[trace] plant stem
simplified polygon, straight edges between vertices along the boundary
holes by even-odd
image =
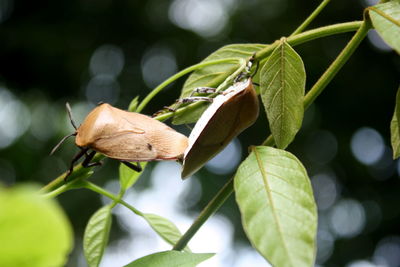
[[[89,168],[85,168],[80,164],[75,166],[74,166],[72,174],[68,177],[67,181],[65,181],[65,177],[67,173],[68,172],[65,172],[49,183],[45,186],[41,188],[40,193],[45,193],[60,187],[60,185],[69,184],[77,179],[78,179],[86,175],[90,172],[91,167]],[[93,158],[92,162],[98,162],[105,157],[104,155],[97,153],[96,154]]]
[[[322,27],[305,32],[294,36],[288,37],[286,41],[292,46],[295,46],[311,40],[320,38],[340,33],[350,32],[358,29],[362,23],[360,20],[355,22],[351,22],[343,23]],[[178,115],[191,109],[194,109],[203,104],[203,103],[199,101],[188,105],[173,112],[168,112],[154,118],[161,121],[165,120],[175,115]],[[256,57],[260,60],[267,57],[276,47],[278,43],[274,43],[261,50],[257,52]],[[154,91],[156,91],[157,87]]]
[[[104,189],[90,182],[86,181],[83,187],[90,190],[102,195],[103,195],[111,199],[116,203],[122,204],[124,206],[129,209],[137,215],[142,216],[143,216],[143,213],[138,210],[123,200],[118,196],[116,196]]]
[[[306,109],[323,90],[349,58],[366,35],[370,26],[367,22],[361,23],[356,22],[358,26],[361,26],[353,37],[336,59],[311,89],[304,100],[304,105]],[[233,191],[233,179],[232,177],[203,210],[195,221],[173,248],[175,250],[182,250],[208,218],[217,211],[219,207],[223,204]],[[263,144],[268,143],[273,144],[273,139],[270,135],[264,142]]]
[[[357,21],[355,22],[342,23],[318,28],[293,36],[287,38],[288,43],[293,46],[315,39],[335,34],[353,31],[359,28],[362,22]],[[187,68],[176,74],[162,83],[151,92],[140,104],[136,111],[139,112],[143,109],[154,96],[166,86],[173,81],[186,74],[201,67],[228,62],[238,62],[238,59],[233,59],[231,58],[200,63]],[[40,190],[41,193],[48,192],[58,187],[63,184],[66,173],[65,172],[49,183]],[[70,181],[79,178],[82,174],[87,172],[86,168],[84,168],[80,165],[75,166],[72,175],[67,179]],[[275,49],[276,45],[272,44],[257,52],[257,57],[261,58],[266,57]],[[202,103],[198,102],[189,105],[177,110],[175,114],[183,112],[187,109],[193,109]],[[161,121],[166,119],[174,115],[174,113],[170,112],[161,115],[155,118]],[[100,161],[104,156],[98,153],[95,156],[93,161]]]
[[[342,23],[326,26],[303,32],[299,34],[288,37],[286,41],[292,46],[294,46],[316,39],[337,34],[342,33],[353,31],[359,29],[363,22],[361,21]],[[257,52],[256,58],[261,59],[265,58],[275,49],[278,44],[276,41],[275,43]]]
[[[306,20],[289,36],[292,36],[301,33],[315,18],[324,8],[331,0],[325,0],[320,3],[320,4]]]
[[[140,113],[144,108],[151,100],[153,97],[157,95],[160,91],[173,82],[179,78],[195,70],[206,66],[219,64],[224,63],[233,62],[237,62],[238,60],[239,59],[231,58],[227,58],[223,59],[204,62],[199,63],[191,66],[183,70],[172,76],[163,82],[150,92],[143,100],[138,107],[137,106],[136,112]]]
[[[233,176],[214,197],[207,205],[202,211],[194,222],[190,227],[175,245],[172,250],[177,250],[179,251],[184,249],[187,245],[190,240],[196,233],[209,217],[214,214],[227,199],[233,191]]]
[[[364,22],[356,33],[346,46],[341,52],[335,60],[328,68],[324,73],[314,85],[307,94],[304,99],[304,107],[307,108],[314,102],[317,97],[325,88],[338,72],[345,64],[367,34],[371,26],[369,22]]]
[[[365,37],[371,27],[370,21],[366,21],[361,24],[361,26],[352,38],[341,52],[328,68],[313,86],[309,91],[304,98],[304,108],[307,109],[315,100],[318,96],[326,87],[348,60]],[[273,145],[273,137],[270,135],[263,143],[262,145]]]
[[[50,192],[43,195],[44,198],[53,198],[68,190],[68,187],[65,185],[63,185]]]

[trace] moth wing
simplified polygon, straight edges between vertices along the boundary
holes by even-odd
[[[152,140],[152,144],[158,153],[158,159],[168,160],[177,159],[181,159],[188,145],[188,138],[184,135],[178,132],[167,126],[163,131],[149,131],[148,134],[149,138]]]
[[[258,116],[259,108],[258,99],[251,82],[249,86],[234,97],[227,101],[217,110],[210,116],[206,118],[205,126],[199,134],[195,138],[195,140],[191,140],[191,135],[189,138],[190,145],[185,152],[181,177],[185,178],[199,170],[203,165],[217,154],[236,136],[245,129],[254,123]],[[202,116],[199,121],[204,118]]]
[[[124,131],[107,137],[103,137],[97,140],[93,143],[92,148],[108,157],[120,160],[131,161],[147,161],[156,160],[158,153],[146,136],[144,132],[130,131]]]
[[[198,170],[208,161],[221,151],[232,139],[235,135],[235,127],[239,119],[239,109],[231,102],[223,106],[211,117],[209,119],[206,125],[185,153],[181,177],[184,178],[189,176]]]
[[[126,127],[130,127],[139,128],[138,126],[143,129],[148,140],[151,145],[157,153],[156,159],[161,160],[170,160],[177,159],[182,157],[186,148],[187,148],[188,142],[187,137],[181,134],[173,129],[167,125],[159,121],[145,115],[136,113],[131,113],[125,112],[123,118],[126,123]]]

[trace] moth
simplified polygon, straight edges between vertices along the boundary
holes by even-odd
[[[89,167],[102,164],[98,162],[90,162],[93,158],[96,152],[98,152],[110,158],[120,161],[129,167],[137,171],[141,171],[140,163],[134,164],[130,162],[139,162],[161,160],[182,160],[184,152],[188,145],[188,138],[161,122],[145,115],[137,113],[125,111],[114,107],[106,103],[100,104],[91,111],[79,127],[76,126],[72,118],[71,109],[67,102],[67,109],[72,124],[75,129],[75,132],[63,138],[52,150],[51,155],[69,136],[75,136],[75,144],[80,148],[80,152],[74,156],[67,174],[65,178],[69,176],[73,170],[74,163],[84,156],[83,167]],[[89,154],[88,150],[92,150]]]

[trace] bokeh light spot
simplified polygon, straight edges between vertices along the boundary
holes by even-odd
[[[400,266],[400,237],[398,236],[391,236],[383,239],[379,242],[374,252],[373,259],[376,264],[380,266]]]
[[[226,1],[204,0],[200,1],[194,0],[175,0],[171,5],[169,11],[169,17],[171,21],[179,27],[190,30],[204,37],[210,37],[218,35],[226,26],[229,20],[229,11],[232,6],[232,1]]]
[[[31,134],[36,138],[41,141],[45,141],[52,137],[55,133],[57,125],[57,121],[58,113],[55,107],[51,106],[46,102],[43,101],[34,106],[32,112],[32,121],[30,129]]]
[[[333,252],[334,246],[334,242],[335,240],[333,236],[330,232],[325,230],[319,229],[317,235],[317,256],[316,261],[319,263],[323,263],[327,260],[329,259]]]
[[[218,154],[206,164],[206,168],[211,172],[222,175],[222,174],[226,174],[232,172],[239,162],[241,158],[241,147],[240,143],[238,139],[235,139],[230,143]]]
[[[175,57],[169,50],[169,49],[157,47],[153,47],[146,52],[142,60],[141,67],[142,65],[142,73],[145,84],[150,88],[153,88],[158,85],[170,76],[177,72],[177,66]]]
[[[104,102],[112,104],[116,103],[118,99],[120,88],[119,84],[112,75],[107,75],[101,74],[103,75],[98,75],[93,77],[89,82],[86,88],[86,96],[88,100],[93,104],[97,104],[100,102]]]
[[[380,267],[382,266],[378,266],[366,260],[355,260],[357,261],[353,261],[346,265],[346,267]]]
[[[335,202],[338,197],[338,185],[336,179],[332,175],[326,174],[320,174],[313,176],[311,180],[313,188],[314,195],[316,200],[318,209],[321,210],[325,210],[331,207]]]
[[[30,112],[26,106],[14,96],[11,92],[4,88],[0,87],[0,120],[1,124],[0,131],[0,149],[8,147],[22,135],[26,132],[31,122],[31,117]]]
[[[226,266],[241,267],[257,266],[258,267],[268,267],[273,266],[267,262],[259,253],[252,248],[251,247],[237,246],[235,248],[231,250],[230,259],[234,259],[234,261],[230,264],[226,264]]]
[[[387,43],[383,41],[383,40],[379,35],[376,30],[373,29],[368,32],[368,39],[373,46],[379,50],[387,52],[393,50]]]
[[[109,75],[114,77],[119,75],[123,69],[124,63],[124,54],[121,48],[114,45],[103,45],[96,49],[91,58],[89,67],[90,71],[93,76],[100,75]]]
[[[350,238],[355,236],[359,234],[363,229],[366,223],[365,218],[365,212],[363,207],[358,201],[350,199],[343,199],[338,202],[333,208],[330,214],[330,223],[332,230],[338,237],[345,238]]]
[[[385,151],[385,147],[383,139],[381,135],[375,130],[371,128],[367,127],[362,127],[355,132],[352,137],[351,142],[351,149],[353,154],[358,161],[362,163],[367,165],[371,165],[379,161]]]

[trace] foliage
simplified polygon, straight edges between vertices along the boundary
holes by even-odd
[[[171,250],[173,251],[168,251],[152,254],[136,260],[124,267],[135,267],[146,266],[161,267],[165,266],[176,267],[194,267],[198,264],[214,255],[212,253],[204,254],[196,254],[188,252],[180,252]]]
[[[286,148],[294,138],[296,133],[301,128],[304,110],[303,105],[303,99],[305,91],[305,80],[306,76],[304,66],[300,56],[291,47],[284,38],[279,41],[279,44],[272,53],[265,64],[260,73],[261,77],[260,91],[270,125],[271,132],[278,148]]]
[[[82,165],[76,166],[67,183],[63,185],[63,175],[56,179],[51,185],[46,187],[47,197],[54,197],[71,189],[85,188],[110,198],[113,202],[101,208],[89,219],[84,236],[84,253],[89,266],[99,266],[108,242],[111,226],[113,208],[117,205],[122,205],[144,219],[159,236],[172,246],[172,250],[148,255],[134,261],[126,266],[195,266],[214,254],[193,254],[186,245],[201,226],[225,201],[234,190],[241,214],[243,227],[249,240],[255,249],[269,262],[275,266],[314,266],[316,249],[317,217],[316,206],[309,177],[302,163],[291,153],[285,150],[295,138],[302,125],[304,112],[324,89],[344,65],[373,26],[387,44],[399,53],[400,35],[400,2],[393,0],[365,9],[364,21],[332,25],[302,32],[326,5],[327,1],[323,1],[318,9],[290,36],[268,44],[233,44],[222,47],[197,64],[169,78],[139,103],[137,95],[132,100],[128,110],[140,112],[156,94],[168,85],[189,72],[193,71],[184,84],[180,95],[187,98],[196,87],[216,87],[219,93],[229,89],[248,72],[260,86],[259,91],[269,123],[270,136],[265,136],[265,140],[261,146],[251,146],[249,155],[239,166],[233,180],[229,180],[206,207],[188,230],[182,235],[177,226],[170,221],[156,214],[143,213],[123,200],[124,192],[135,185],[141,173],[135,173],[123,165],[119,168],[120,190],[117,196],[87,181],[89,172],[83,171]],[[301,56],[293,49],[298,44],[330,35],[334,35],[356,29],[356,33],[333,62],[306,94],[306,72]],[[58,217],[45,220],[59,220],[60,228],[52,232],[52,228],[47,232],[63,242],[57,242],[61,247],[44,247],[50,251],[48,260],[52,266],[62,264],[71,242],[67,223]],[[203,102],[180,105],[175,112],[165,112],[155,118],[162,120],[172,117],[175,124],[195,123],[207,107]],[[391,126],[392,142],[395,159],[399,156],[399,104],[397,99]],[[21,207],[36,220],[44,220],[36,213],[36,208],[27,204],[32,194],[28,193],[23,201],[19,202],[10,197],[7,201],[17,201],[13,205]],[[23,266],[25,258],[6,258],[0,257],[6,267],[11,262],[21,261],[19,266]],[[0,233],[13,233],[11,224],[0,225]],[[0,206],[9,216],[15,222],[19,221],[18,215]],[[252,55],[258,66],[247,70]],[[32,229],[28,229],[27,239],[35,239]],[[36,253],[31,247],[33,243],[26,242],[27,250]],[[60,216],[58,211],[55,207],[51,212]],[[101,156],[97,155],[94,160],[100,160]],[[40,211],[45,213],[47,206]]]
[[[23,267],[64,266],[73,244],[73,235],[70,223],[60,206],[53,200],[45,199],[39,194],[36,186],[28,185],[20,185],[11,189],[0,187],[0,266],[19,266]]]

